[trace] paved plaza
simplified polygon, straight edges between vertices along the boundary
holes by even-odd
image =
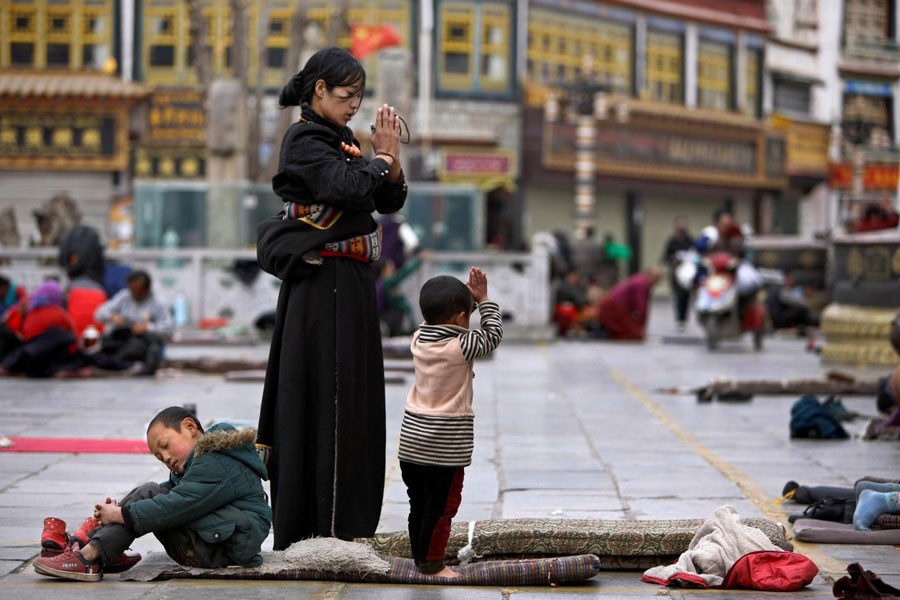
[[[751,379],[786,379],[821,376],[827,368],[795,338],[772,337],[762,353],[753,352],[750,340],[728,343],[711,355],[700,341],[698,328],[676,336],[668,303],[653,306],[649,341],[643,344],[578,341],[532,344],[503,343],[492,359],[476,364],[476,449],[473,465],[468,469],[458,520],[524,517],[622,519],[666,519],[705,518],[724,503],[734,506],[742,516],[765,516],[787,523],[786,515],[804,508],[779,502],[785,481],[849,486],[862,475],[896,477],[900,444],[892,442],[842,441],[790,441],[788,434],[789,411],[796,397],[758,396],[749,402],[698,404],[692,395],[668,395],[654,391],[660,387],[701,385],[716,377]],[[87,598],[270,598],[295,597],[349,599],[373,598],[570,599],[595,598],[761,598],[768,593],[673,590],[639,582],[640,573],[606,572],[579,586],[498,588],[374,585],[313,582],[123,582],[113,575],[94,585],[64,582],[35,575],[30,563],[38,551],[43,516],[60,516],[74,529],[88,514],[92,505],[107,495],[119,497],[140,482],[165,479],[165,469],[148,454],[42,454],[2,453],[0,461],[0,598],[48,598],[61,593],[68,600]],[[101,379],[78,381],[0,380],[0,435],[111,438],[142,438],[147,421],[162,407],[193,402],[203,423],[219,419],[256,421],[262,383],[228,383],[220,376],[163,371],[157,379]],[[848,563],[858,561],[895,586],[900,585],[900,551],[894,547],[795,544],[818,564],[821,574],[811,587],[790,597],[832,598],[830,581],[844,574]],[[388,468],[380,532],[404,529],[407,505],[395,452],[409,378],[403,384],[388,385]],[[268,349],[262,344],[249,347],[171,347],[169,357],[212,356],[264,359]],[[843,403],[851,410],[874,416],[874,398],[846,397]],[[145,554],[162,550],[152,536],[144,536],[133,548]],[[866,422],[851,422],[847,429],[859,434]],[[868,378],[881,373],[856,371]]]

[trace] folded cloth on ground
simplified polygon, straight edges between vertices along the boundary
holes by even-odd
[[[641,570],[674,559],[688,548],[691,541],[704,521],[700,519],[670,520],[600,520],[578,519],[501,519],[476,521],[471,541],[471,551],[490,560],[502,557],[538,557],[592,554],[599,556],[603,570]],[[381,554],[410,558],[412,555],[407,532],[398,531],[356,541],[369,545]],[[743,524],[761,530],[777,548],[790,550],[794,547],[786,539],[781,525],[767,518],[740,519]],[[455,562],[459,551],[470,543],[468,521],[453,522],[445,558],[449,562]]]
[[[746,554],[763,550],[775,551],[779,550],[761,530],[741,524],[738,513],[731,506],[722,506],[715,511],[703,524],[692,539],[687,550],[682,553],[675,564],[658,566],[646,570],[642,577],[643,581],[668,585],[679,582],[700,587],[713,587],[720,586],[729,570],[736,561]]]
[[[387,571],[377,567],[371,569],[342,561],[340,568],[325,568],[320,559],[312,557],[311,567],[303,565],[296,555],[289,561],[278,555],[290,552],[290,548],[282,552],[262,552],[264,564],[258,568],[231,567],[218,569],[202,569],[182,567],[162,553],[153,553],[132,570],[119,577],[125,581],[148,581],[176,579],[288,580],[308,580],[376,583],[400,583],[409,584],[510,586],[545,585],[584,581],[599,573],[599,560],[596,556],[588,555],[526,560],[488,561],[455,568],[459,576],[454,578],[446,578],[422,575],[411,559],[386,557]],[[368,557],[363,562],[370,563],[378,558]]]
[[[900,545],[900,529],[862,530],[856,530],[852,524],[848,524],[812,519],[798,519],[793,525],[794,537],[798,540],[807,542],[849,544],[894,545]]]

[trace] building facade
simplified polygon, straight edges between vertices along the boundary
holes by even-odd
[[[898,141],[900,134],[900,39],[897,20],[900,3],[896,0],[843,0],[840,11],[823,11],[823,26],[831,35],[830,46],[836,49],[834,78],[837,82],[837,92],[832,97],[832,108],[836,124],[830,168],[831,209],[830,218],[837,232],[854,232],[867,209],[873,206],[896,210],[898,206],[898,168],[900,164]]]
[[[675,216],[686,216],[694,233],[709,223],[714,209],[730,206],[739,220],[760,229],[763,206],[787,187],[785,132],[767,125],[763,112],[766,41],[770,31],[764,3],[747,0],[713,2],[694,0],[683,2],[620,1],[596,3],[568,3],[557,0],[533,0],[528,7],[528,38],[523,163],[529,232],[553,229],[569,230],[573,214],[573,173],[576,161],[576,129],[563,106],[586,77],[597,83],[603,94],[594,104],[596,196],[593,219],[597,237],[608,234],[632,247],[631,271],[657,263]],[[558,119],[554,100],[547,119],[547,95],[562,99]],[[584,53],[593,55],[592,73],[581,67]]]
[[[603,91],[603,110],[593,110],[594,194],[591,216],[598,236],[608,232],[634,249],[634,269],[656,263],[673,217],[686,214],[695,233],[708,223],[714,208],[729,206],[759,233],[808,237],[832,229],[857,208],[860,180],[864,199],[882,196],[891,184],[891,163],[896,169],[897,0],[843,0],[841,12],[811,0],[607,0],[353,0],[337,5],[323,0],[243,2],[250,110],[260,87],[261,129],[258,150],[262,164],[278,153],[277,94],[293,70],[288,63],[299,26],[305,53],[332,42],[351,49],[353,25],[393,27],[400,43],[362,58],[369,78],[367,96],[354,127],[365,145],[370,112],[383,100],[402,108],[413,137],[403,156],[410,181],[427,183],[428,195],[439,198],[422,218],[442,223],[422,233],[435,239],[463,226],[477,229],[476,245],[519,247],[538,230],[573,230],[578,127],[567,117],[580,85],[588,80]],[[65,188],[99,220],[116,195],[128,195],[141,186],[178,189],[174,203],[193,206],[184,220],[202,222],[211,209],[199,199],[210,182],[209,96],[197,72],[202,52],[212,78],[235,77],[233,0],[206,0],[192,16],[189,3],[166,0],[0,0],[0,77],[66,74],[114,79],[128,91],[109,92],[124,109],[124,135],[113,170],[92,171],[72,153],[55,150],[48,132],[47,164],[72,159],[67,177],[30,177],[21,156],[39,151],[25,147],[25,130],[5,134],[6,145],[0,153],[1,188],[0,206],[23,198],[46,199],[49,187]],[[848,146],[847,127],[861,123],[866,142]],[[60,115],[93,102],[61,102]],[[548,98],[557,98],[557,118],[547,118]],[[14,90],[0,112],[13,114]],[[191,244],[209,243],[208,235],[190,235]],[[254,206],[243,191],[237,207]],[[194,44],[202,30],[206,48]],[[859,167],[861,145],[867,166]]]

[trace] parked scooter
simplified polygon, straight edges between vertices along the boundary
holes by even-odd
[[[757,289],[761,283],[759,276],[750,265],[742,263],[738,258],[727,252],[713,252],[702,259],[702,264],[706,267],[707,275],[698,288],[694,309],[698,318],[706,333],[706,341],[708,350],[715,350],[722,339],[737,339],[747,332],[752,333],[755,350],[762,351],[765,326],[765,312],[752,289]],[[748,287],[750,292],[742,298]]]

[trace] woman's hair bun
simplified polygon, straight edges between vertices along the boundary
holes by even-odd
[[[282,107],[295,106],[300,105],[301,92],[302,86],[302,71],[301,71],[291,77],[287,84],[283,88],[279,97],[279,103]]]

